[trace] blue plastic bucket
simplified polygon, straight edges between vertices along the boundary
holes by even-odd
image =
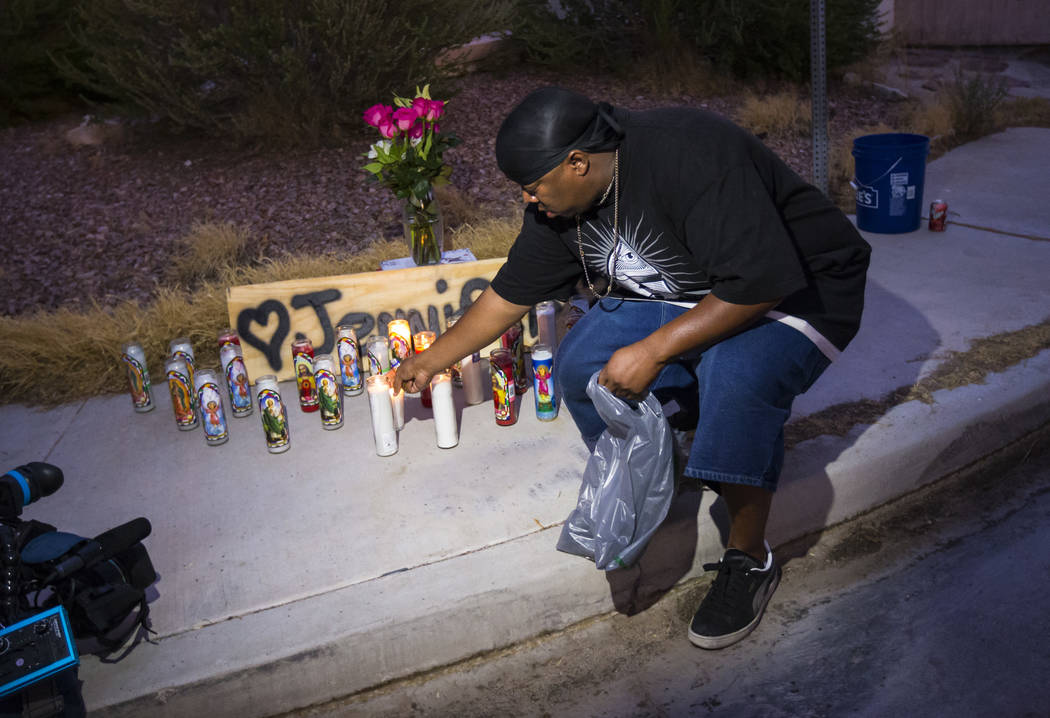
[[[916,231],[920,226],[926,158],[929,151],[929,138],[921,134],[888,133],[862,136],[854,140],[852,154],[855,159],[855,170],[853,186],[856,191],[857,226],[862,230],[878,233],[892,234]]]

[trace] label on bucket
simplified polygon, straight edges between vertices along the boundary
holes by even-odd
[[[906,186],[909,179],[909,173],[904,172],[902,173],[891,173],[890,178],[890,186],[891,196],[889,210],[890,216],[901,216],[905,214],[906,210],[906,200],[908,192]]]
[[[878,200],[878,191],[874,189],[865,187],[861,187],[856,190],[856,202],[858,206],[873,209],[877,209],[879,205]]]

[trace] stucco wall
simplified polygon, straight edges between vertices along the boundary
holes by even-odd
[[[896,0],[892,3],[892,22],[895,29],[906,43],[916,45],[1025,45],[1050,44],[1050,0]]]

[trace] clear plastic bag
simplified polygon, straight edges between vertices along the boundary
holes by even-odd
[[[638,558],[648,541],[667,515],[674,493],[674,453],[672,435],[659,402],[651,393],[641,402],[632,405],[616,397],[597,383],[597,373],[591,377],[586,391],[607,428],[599,438],[585,469],[577,505],[564,524],[557,545],[557,550],[593,559],[598,569],[608,570],[629,566]]]

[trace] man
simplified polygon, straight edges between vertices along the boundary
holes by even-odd
[[[731,520],[726,553],[715,567],[719,572],[690,625],[689,640],[702,648],[722,648],[742,639],[756,627],[781,575],[765,537],[765,528],[783,459],[783,431],[794,397],[807,389],[854,336],[859,325],[870,248],[845,216],[750,134],[714,114],[682,108],[634,112],[595,103],[581,95],[556,87],[530,93],[508,116],[497,134],[496,151],[500,169],[521,187],[527,204],[522,229],[502,269],[462,319],[427,351],[402,364],[396,377],[412,391],[422,388],[435,371],[487,345],[542,299],[566,299],[581,278],[598,301],[564,338],[554,363],[556,387],[588,446],[592,448],[605,427],[584,391],[591,374],[617,396],[636,400],[651,391],[664,401],[672,395],[684,409],[671,419],[673,427],[696,431],[684,474],[713,488],[724,500]]]

